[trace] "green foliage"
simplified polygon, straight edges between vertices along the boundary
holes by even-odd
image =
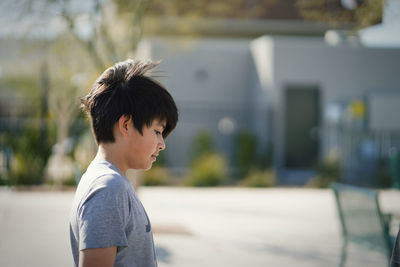
[[[12,167],[11,172],[10,183],[13,185],[35,185],[43,183],[43,175],[40,175],[43,173],[44,165],[43,159],[39,157],[35,157],[34,155],[30,154],[26,154],[18,152],[14,155]]]
[[[206,154],[211,153],[214,151],[214,143],[212,137],[210,133],[206,131],[202,131],[195,136],[192,146],[190,150],[190,161],[192,162],[198,158]]]
[[[18,74],[13,76],[8,76],[4,77],[1,81],[2,89],[7,93],[14,93],[22,95],[27,98],[33,101],[40,101],[40,96],[38,93],[40,89],[38,81],[36,76],[31,75],[19,76]],[[39,104],[37,103],[30,103],[33,104]]]
[[[325,161],[318,163],[316,168],[317,174],[317,176],[311,179],[307,184],[307,186],[311,187],[320,188],[326,188],[330,187],[331,183],[336,182],[340,182],[340,178],[341,174],[340,167],[339,163],[336,161]]]
[[[191,149],[191,156],[189,173],[186,179],[185,184],[192,186],[214,186],[222,184],[226,180],[227,174],[227,166],[226,159],[221,155],[215,152],[214,151],[214,143],[211,134],[205,131],[198,134],[194,139],[193,145]]]
[[[246,0],[232,0],[228,2],[221,0],[204,0],[200,1],[192,0],[183,1],[177,0],[166,1],[158,0],[152,0],[149,5],[148,14],[158,16],[203,17],[234,17],[238,18],[261,17],[265,16],[268,12],[270,6],[274,4],[277,0],[258,0],[256,5],[249,5]]]
[[[153,166],[150,170],[143,172],[142,183],[142,185],[147,186],[163,186],[168,184],[169,178],[169,174],[167,169],[163,167]]]
[[[248,175],[251,169],[256,169],[260,171],[269,169],[271,167],[272,159],[272,152],[269,145],[257,151],[257,147],[259,147],[256,136],[252,133],[247,131],[240,131],[236,137],[236,141],[235,162],[238,169],[238,178],[242,179]]]
[[[375,24],[380,23],[382,19],[382,12],[385,0],[366,0],[361,3],[353,10],[346,9],[340,5],[333,3],[335,1],[325,0],[296,0],[296,5],[298,8],[300,14],[304,19],[319,22],[326,22],[335,25],[342,23],[346,23],[353,24],[356,29],[363,28]]]
[[[76,177],[70,177],[72,178],[65,179],[62,181],[62,185],[65,186],[76,186],[77,184],[75,178]]]
[[[251,167],[253,167],[256,163],[256,152],[257,140],[255,136],[251,133],[246,131],[242,131],[237,135],[236,140],[236,158],[239,175],[243,177],[247,175]]]
[[[257,156],[257,167],[262,170],[265,170],[272,167],[272,158],[273,153],[272,149],[272,145],[268,144],[267,144]]]
[[[44,180],[43,172],[47,161],[51,151],[51,149],[48,141],[42,139],[43,134],[40,126],[34,125],[26,125],[20,134],[9,134],[6,138],[13,151],[13,158],[11,166],[10,183],[13,185],[32,185],[41,184]]]
[[[223,184],[226,180],[227,176],[227,164],[225,158],[221,155],[217,153],[206,153],[194,160],[191,166],[186,182],[187,185],[192,186],[215,186]]]
[[[251,187],[270,187],[275,185],[276,183],[276,176],[275,172],[270,169],[262,171],[260,170],[252,169],[249,173],[240,183],[240,185]]]
[[[38,82],[36,77],[26,76],[7,76],[0,81],[0,85],[2,92],[6,96],[10,97],[9,99],[5,98],[1,100],[9,101],[9,103],[5,102],[6,106],[11,104],[10,109],[12,110],[2,111],[0,106],[0,113],[4,112],[3,116],[6,115],[12,114],[12,116],[40,116],[39,110],[40,110],[41,99],[39,93],[40,88],[38,86]],[[12,106],[13,102],[20,105],[20,107],[16,106]]]
[[[8,185],[7,184],[7,179],[6,179],[1,176],[0,177],[0,186]]]

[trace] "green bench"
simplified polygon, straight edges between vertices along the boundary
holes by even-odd
[[[378,199],[378,191],[370,189],[361,188],[344,184],[334,183],[332,187],[335,197],[342,228],[343,238],[343,245],[340,266],[343,267],[347,257],[347,247],[350,242],[367,249],[376,251],[381,253],[387,257],[389,266],[393,245],[393,241],[389,233],[390,216],[382,214]]]

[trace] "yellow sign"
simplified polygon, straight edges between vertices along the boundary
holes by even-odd
[[[351,102],[350,107],[351,112],[355,118],[362,118],[365,116],[366,112],[366,106],[364,102],[365,101],[359,100],[355,100]]]

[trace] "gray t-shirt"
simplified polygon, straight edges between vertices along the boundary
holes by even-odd
[[[72,252],[74,258],[75,266],[78,266],[79,260],[79,251],[88,248],[100,248],[116,246],[117,252],[114,266],[145,267],[152,267],[157,265],[152,232],[150,223],[145,210],[138,198],[134,190],[132,183],[110,162],[97,158],[95,158],[89,166],[86,172],[82,177],[77,189],[71,210],[70,217],[70,237]]]

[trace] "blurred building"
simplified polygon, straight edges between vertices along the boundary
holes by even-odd
[[[400,132],[399,106],[400,94],[400,49],[376,48],[365,47],[356,36],[347,36],[341,31],[327,31],[324,35],[320,34],[321,28],[310,30],[306,27],[295,28],[295,23],[281,24],[283,31],[309,32],[290,36],[266,35],[257,38],[173,37],[154,37],[143,40],[138,51],[143,58],[163,59],[162,69],[169,75],[161,80],[170,90],[176,100],[180,110],[180,122],[176,130],[167,140],[167,146],[174,148],[166,151],[169,162],[176,171],[183,171],[187,163],[187,155],[195,135],[200,131],[206,130],[212,133],[219,149],[231,159],[235,149],[235,135],[242,130],[250,130],[258,136],[259,149],[267,149],[268,144],[272,149],[274,166],[278,172],[280,184],[303,184],[314,175],[314,169],[318,162],[331,159],[342,162],[344,178],[351,183],[373,185],[380,157],[387,157],[393,147],[397,146],[397,137]],[[237,28],[241,31],[255,31],[259,22],[249,23]],[[221,24],[219,30],[224,31],[230,24]],[[211,30],[218,31],[218,25]]]

